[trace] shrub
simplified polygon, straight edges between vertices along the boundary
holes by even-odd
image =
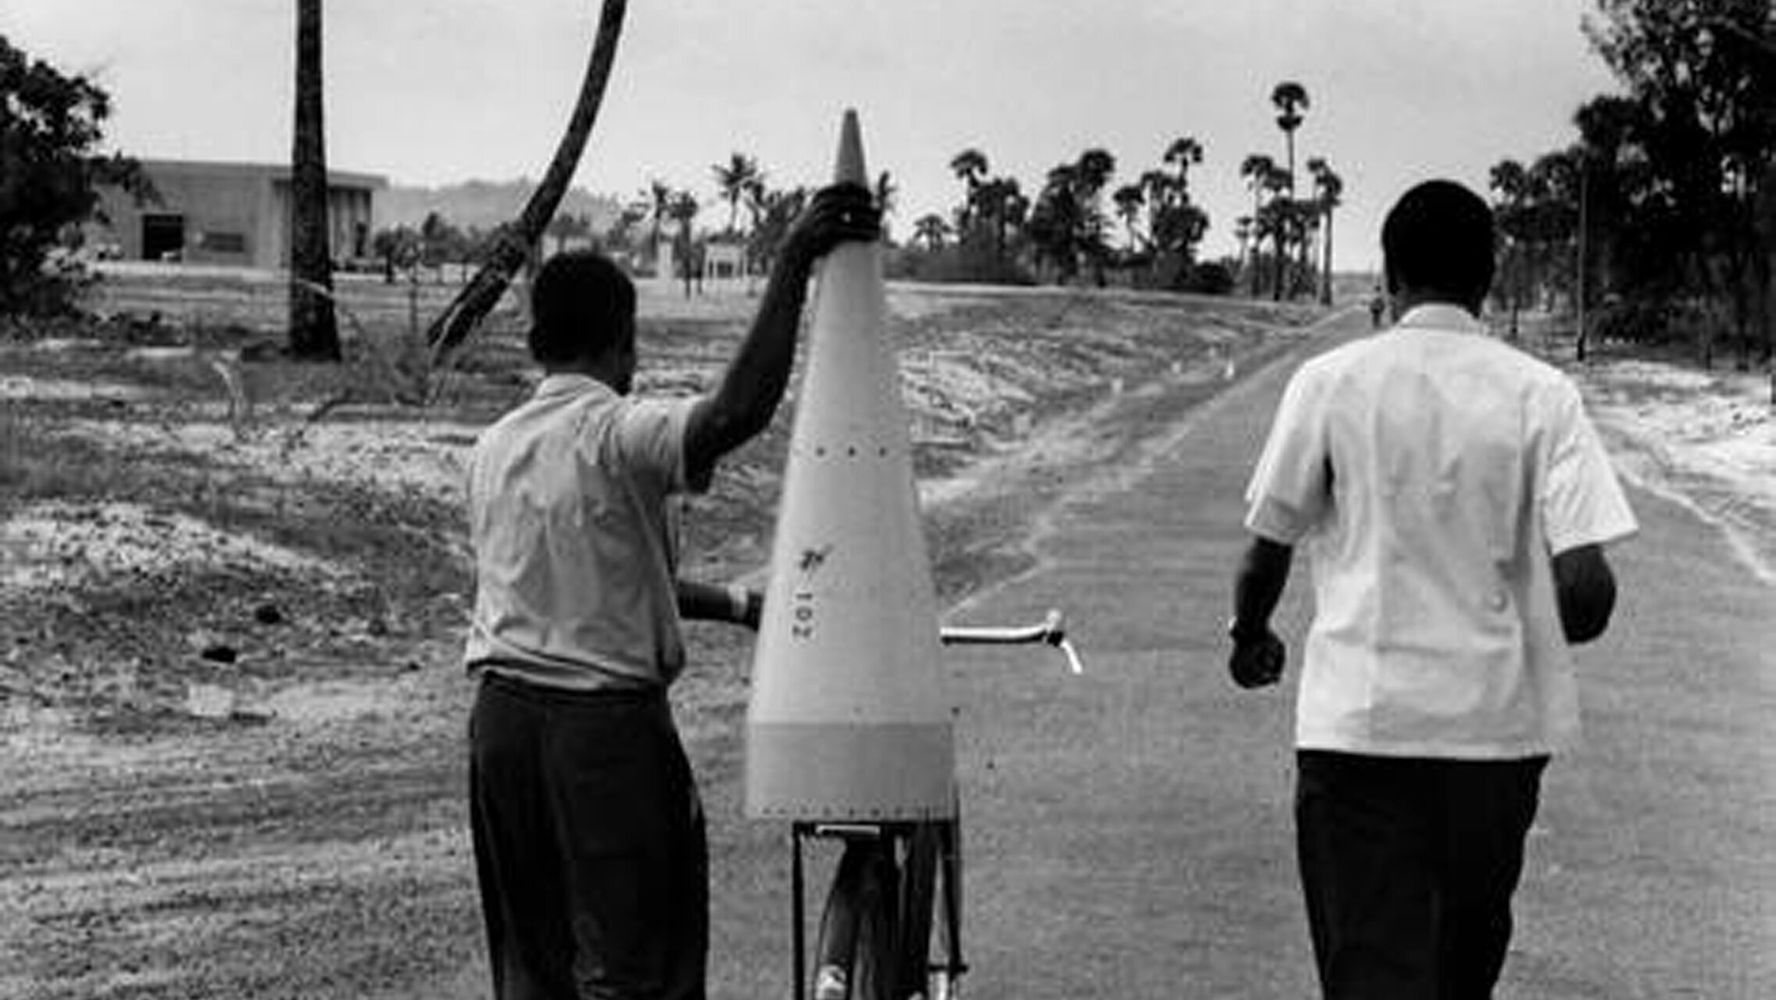
[[[0,35],[0,315],[43,314],[67,311],[79,286],[79,265],[76,261],[51,259],[65,231],[88,218],[97,203],[96,184],[115,182],[141,195],[149,192],[137,163],[121,156],[100,156],[94,151],[102,137],[102,124],[109,114],[109,96],[82,76],[67,77],[42,61],[32,59]]]

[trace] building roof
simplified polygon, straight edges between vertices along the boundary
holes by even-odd
[[[156,159],[138,159],[142,169],[151,176],[176,174],[242,177],[260,177],[285,181],[290,180],[291,166],[286,163],[280,164],[221,161]],[[328,168],[328,182],[331,187],[339,188],[380,189],[388,186],[388,179],[382,175],[344,171]]]

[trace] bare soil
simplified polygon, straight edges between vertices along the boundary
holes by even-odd
[[[533,379],[509,305],[450,377],[428,386],[415,376],[412,317],[433,315],[453,289],[344,283],[349,364],[296,366],[277,358],[282,289],[250,277],[154,272],[116,275],[95,290],[95,318],[0,331],[0,998],[479,997],[487,983],[463,802],[463,731],[470,691],[457,660],[468,592],[459,483],[463,455],[481,426],[525,395]],[[1248,372],[1300,345],[1313,309],[1124,293],[892,286],[889,292],[936,580],[952,608],[1031,565],[1031,542],[1063,500],[1112,489],[1170,439],[1193,409]],[[1623,467],[1648,487],[1681,499],[1730,534],[1775,525],[1773,412],[1741,377],[1607,354],[1577,374]],[[778,835],[740,818],[738,779],[750,643],[744,632],[691,625],[692,668],[673,693],[712,821],[713,995],[787,995],[786,957],[765,945],[783,935]],[[794,398],[768,434],[724,463],[711,494],[686,501],[683,545],[689,574],[719,581],[762,571]],[[642,391],[687,394],[708,385],[742,332],[756,298],[735,287],[686,300],[673,289],[643,288]],[[1768,545],[1746,544],[1737,554],[1768,560]],[[1563,354],[1558,335],[1532,347]]]
[[[351,282],[342,287],[351,360],[345,367],[292,365],[276,356],[282,290],[249,277],[114,275],[95,294],[98,319],[14,329],[0,347],[0,997],[478,996],[484,991],[479,923],[462,801],[462,732],[469,692],[456,657],[469,586],[460,511],[460,463],[478,428],[524,396],[532,382],[512,309],[502,312],[453,376],[428,388],[414,377],[411,315],[431,315],[451,290]],[[890,303],[939,593],[950,603],[1027,566],[1030,527],[1066,492],[1138,459],[1145,441],[1242,372],[1292,347],[1312,309],[1137,294],[893,287]],[[692,669],[673,697],[712,812],[717,932],[766,915],[730,912],[747,887],[725,884],[750,645],[745,633],[691,626]],[[686,501],[684,549],[689,574],[720,581],[761,571],[794,398],[767,435],[725,463],[710,494]],[[695,298],[644,288],[641,391],[688,394],[710,384],[757,301],[739,287]]]

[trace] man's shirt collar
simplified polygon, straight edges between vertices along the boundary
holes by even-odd
[[[1486,332],[1485,326],[1463,307],[1447,303],[1426,303],[1415,306],[1401,316],[1396,325],[1402,327],[1421,327],[1481,334]]]
[[[607,385],[586,374],[574,372],[558,372],[548,374],[537,384],[533,398],[542,399],[601,392],[614,395],[614,390]]]

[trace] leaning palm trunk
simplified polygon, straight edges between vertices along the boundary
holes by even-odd
[[[597,32],[579,95],[566,130],[545,175],[513,225],[504,229],[495,239],[484,263],[448,307],[430,325],[427,335],[435,365],[448,357],[473,331],[497,303],[512,278],[532,255],[569,185],[597,115],[613,63],[627,0],[604,0]]]

